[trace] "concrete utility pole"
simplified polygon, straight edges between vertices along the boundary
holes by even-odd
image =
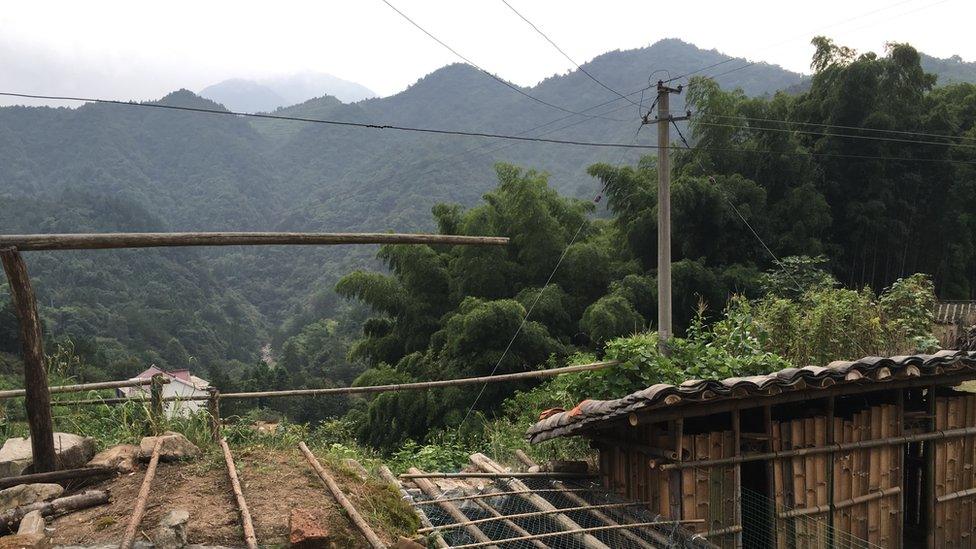
[[[668,351],[667,343],[672,336],[671,246],[670,160],[669,156],[670,134],[670,125],[673,120],[682,120],[686,117],[675,118],[670,115],[669,96],[673,93],[680,93],[682,88],[670,88],[659,80],[657,100],[658,115],[656,119],[658,127],[658,256],[657,280],[658,284],[658,319],[659,349],[666,355]],[[645,116],[645,124],[649,122]]]

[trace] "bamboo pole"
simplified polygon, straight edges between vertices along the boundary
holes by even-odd
[[[660,465],[661,470],[672,470],[693,467],[707,467],[754,461],[776,460],[843,451],[865,449],[886,446],[896,446],[914,442],[952,439],[961,437],[976,436],[976,426],[963,428],[942,430],[931,432],[844,443],[829,444],[821,447],[799,448],[794,450],[742,455],[737,457],[697,461],[666,463]]]
[[[148,385],[152,382],[151,379],[139,378],[120,381],[101,382],[81,384],[57,386],[48,387],[51,394],[61,393],[82,392],[96,390],[132,387]],[[13,389],[0,391],[0,399],[7,399],[11,398],[22,397],[26,395],[26,389]],[[162,383],[168,383],[171,381],[167,379]]]
[[[57,467],[57,457],[54,444],[54,435],[50,391],[48,385],[47,370],[43,348],[43,336],[34,292],[25,263],[17,249],[0,246],[0,259],[7,277],[12,302],[18,321],[24,371],[25,405],[30,434],[32,453],[32,466],[35,471],[42,472],[54,471]]]
[[[222,441],[221,432],[221,422],[219,404],[219,399],[220,391],[213,386],[208,389],[208,399],[207,403],[208,413],[208,420],[212,441]]]
[[[140,488],[133,513],[126,527],[120,547],[120,549],[132,549],[139,525],[142,521],[147,505],[148,497],[158,464],[162,445],[165,437],[158,437],[154,446],[149,464],[146,471],[143,482]]]
[[[501,466],[483,454],[475,453],[470,456],[471,461],[483,471],[501,474],[506,473]],[[528,493],[520,497],[540,510],[556,510],[555,506],[543,498],[533,493]],[[583,545],[590,549],[610,549],[607,545],[588,533],[582,532],[579,538]],[[560,526],[567,530],[578,530],[582,527],[565,514],[556,514],[552,516]],[[508,481],[513,489],[530,491],[527,485],[514,478]]]
[[[345,387],[275,391],[225,393],[220,395],[220,399],[237,399],[342,394],[354,394],[422,390],[443,387],[451,387],[463,385],[549,377],[571,373],[603,369],[618,364],[616,360],[548,369],[497,375],[400,384],[354,387]]]
[[[406,480],[412,480],[420,478],[435,479],[466,478],[488,478],[492,479],[525,478],[541,478],[545,479],[556,478],[567,478],[571,479],[590,478],[596,478],[596,475],[579,473],[557,472],[538,472],[534,473],[526,472],[470,472],[448,473],[434,472],[432,473],[413,473],[401,474],[400,478]]]
[[[414,503],[412,498],[399,481],[386,465],[382,465],[378,468],[379,476],[399,491],[404,499],[411,503],[422,524],[427,527],[431,527],[432,524],[424,511]],[[433,540],[435,546],[439,549],[445,549],[450,547],[439,533],[435,533]]]
[[[522,490],[500,491],[482,493],[441,499],[417,502],[412,503],[416,506],[435,504],[439,502],[450,502],[476,500],[514,495],[519,495],[531,493],[556,493],[565,494],[575,492],[594,492],[597,490],[591,489],[579,489],[567,488],[565,489],[538,489]]]
[[[54,401],[51,406],[70,406],[93,405],[101,405],[122,404],[130,402],[135,402],[152,403],[151,399],[144,396],[135,396],[131,397],[118,397],[102,398],[84,399],[64,401]],[[158,400],[163,403],[174,402],[207,401],[211,397],[200,395],[188,395],[184,396],[172,395],[173,396],[162,397]]]
[[[53,471],[54,472],[37,473],[4,478],[0,478],[0,489],[3,489],[22,484],[45,483],[59,483],[71,480],[112,476],[116,474],[117,470],[111,467],[87,467],[81,468]]]
[[[454,529],[470,525],[475,525],[509,519],[516,519],[536,517],[568,512],[588,511],[607,509],[614,509],[638,506],[646,506],[649,502],[623,502],[625,503],[589,504],[573,507],[557,508],[553,510],[549,510],[529,512],[498,516],[472,520],[467,520],[463,523],[456,523],[441,525],[435,527],[418,529],[418,533],[427,533],[434,530]]]
[[[935,512],[937,506],[935,482],[936,454],[935,449],[936,445],[934,441],[924,446],[925,460],[925,493],[921,495],[925,498],[926,518],[926,541],[928,549],[937,549],[936,535]],[[935,385],[930,385],[927,391],[926,398],[927,411],[930,418],[930,425],[933,430],[937,427],[936,422],[937,402]]]
[[[497,510],[487,502],[476,498],[473,502],[490,515],[499,519],[507,527],[521,536],[531,536],[532,534],[511,520]],[[549,546],[537,540],[531,540],[530,543],[538,549],[549,549]],[[470,493],[471,489],[465,489],[464,493]]]
[[[592,505],[580,496],[579,496],[561,482],[555,480],[553,484],[562,496],[578,506]],[[652,545],[648,543],[641,537],[626,530],[622,530],[621,534],[644,549],[653,549]],[[619,523],[609,516],[602,512],[591,508],[590,513],[593,517],[607,525],[617,525]],[[516,458],[528,467],[538,466],[539,465],[520,449],[515,451]],[[653,531],[650,534],[657,542],[666,545],[670,542],[667,538]],[[546,491],[544,490],[536,490],[533,492]]]
[[[597,532],[649,527],[672,524],[674,521],[666,520],[661,521],[653,521],[630,524],[623,524],[583,528],[582,527],[570,530],[555,532],[551,532],[520,537],[507,538],[486,543],[478,543],[459,545],[453,546],[453,549],[469,549],[488,546],[497,543],[509,543],[534,540],[578,534],[588,534],[592,532]],[[684,520],[678,522],[685,523],[699,523],[705,521],[701,519],[695,519],[693,520]]]
[[[81,250],[158,247],[257,245],[339,245],[362,244],[410,244],[504,246],[510,241],[505,237],[471,236],[426,234],[368,233],[303,233],[281,232],[183,232],[161,233],[146,232],[142,233],[92,233],[0,235],[0,247],[15,247],[24,251],[49,250]]]
[[[845,500],[839,501],[832,506],[829,504],[825,504],[803,508],[791,509],[787,511],[780,512],[776,515],[781,518],[789,518],[827,513],[832,510],[842,509],[884,498],[901,494],[901,488],[897,486],[878,490],[869,493]]]
[[[321,479],[326,485],[333,496],[346,512],[354,524],[374,549],[385,549],[385,545],[359,513],[348,498],[347,498],[331,475],[323,468],[304,442],[300,442],[299,447],[309,463]]]
[[[221,438],[219,442],[222,449],[229,478],[238,508],[241,522],[243,530],[245,543],[248,549],[257,549],[258,545],[254,527],[246,501],[244,497],[231,451],[225,439]]]
[[[494,546],[494,542],[477,527],[466,523],[471,521],[459,508],[451,503],[438,502],[440,507],[446,512],[458,523],[462,524],[465,530],[477,541],[482,544],[478,546]],[[410,473],[418,476],[412,480],[420,489],[424,493],[432,499],[436,499],[441,495],[441,491],[417,468],[409,468]]]

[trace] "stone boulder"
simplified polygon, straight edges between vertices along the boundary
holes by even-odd
[[[63,494],[64,488],[57,484],[35,483],[37,484],[21,484],[6,489],[0,490],[0,512],[57,498]]]
[[[28,513],[22,518],[16,534],[23,535],[38,534],[45,535],[45,520],[40,510],[35,510]]]
[[[160,521],[154,535],[153,539],[156,549],[182,549],[187,546],[187,525],[189,518],[189,512],[184,509],[176,509],[166,514]]]
[[[118,445],[103,451],[97,454],[88,462],[88,466],[97,466],[114,468],[121,473],[128,473],[134,471],[141,452],[140,446],[134,445]]]
[[[294,549],[330,549],[339,547],[330,532],[325,528],[311,509],[293,508],[289,516],[289,539],[290,547]]]
[[[163,441],[160,452],[160,460],[165,461],[174,461],[197,458],[201,453],[201,450],[180,433],[168,431],[162,435]],[[150,459],[156,442],[159,437],[144,437],[140,443],[140,452],[142,459]]]
[[[93,438],[66,433],[54,433],[54,444],[58,460],[58,469],[69,469],[82,467],[95,455],[95,442]],[[0,450],[0,478],[4,478],[29,473],[32,462],[32,451],[30,438],[13,437],[6,440]]]

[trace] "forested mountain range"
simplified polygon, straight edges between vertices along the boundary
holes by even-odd
[[[248,112],[267,112],[304,102],[311,99],[328,95],[347,103],[369,98],[376,97],[376,93],[360,84],[342,79],[325,73],[304,72],[256,80],[240,78],[229,79],[206,87],[199,92],[200,96],[220,103],[230,110]]]
[[[548,183],[563,195],[592,198],[604,183],[585,172],[593,163],[636,164],[641,152],[535,143],[518,143],[235,117],[91,103],[75,109],[8,107],[0,109],[0,230],[6,233],[171,230],[408,231],[435,230],[430,208],[442,202],[472,205],[498,184],[494,164],[503,161],[549,174]],[[122,374],[125,356],[174,365],[191,356],[211,366],[225,360],[255,361],[259,347],[277,332],[279,342],[311,321],[350,307],[332,293],[337,280],[356,266],[376,267],[375,248],[355,247],[340,249],[289,248],[33,253],[27,256],[51,336],[98,337],[101,348],[113,348]],[[578,113],[605,102],[609,104],[586,112],[597,119],[564,112],[526,98],[467,65],[455,64],[429,74],[398,95],[349,103],[327,96],[278,110],[280,114],[337,120],[513,134],[544,135],[570,140],[631,142],[639,126],[638,107],[619,99],[577,71],[551,77],[524,91],[544,101]],[[664,40],[646,48],[606,53],[585,64],[586,70],[621,93],[635,92],[658,80],[726,62],[709,72],[723,90],[741,89],[745,98],[765,96],[803,84],[804,76],[774,66],[735,59],[676,40]],[[182,89],[161,98],[159,103],[218,109],[223,106]],[[650,92],[628,96],[648,108]],[[672,99],[672,110],[684,110],[684,93]],[[638,142],[653,143],[654,132],[645,128]]]

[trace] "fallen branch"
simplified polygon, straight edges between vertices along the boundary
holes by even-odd
[[[110,498],[109,492],[101,490],[91,490],[82,493],[53,500],[49,502],[40,502],[8,510],[0,514],[0,525],[8,531],[14,531],[26,514],[34,511],[40,511],[41,515],[47,516],[66,513],[108,503]]]

